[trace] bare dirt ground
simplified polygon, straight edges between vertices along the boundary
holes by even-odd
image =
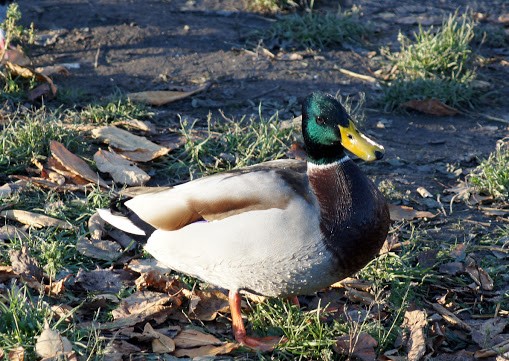
[[[55,81],[62,89],[76,89],[92,100],[110,95],[119,89],[123,92],[170,89],[212,82],[212,86],[206,91],[188,99],[154,109],[156,125],[161,129],[177,124],[179,115],[204,122],[209,112],[219,117],[219,108],[227,115],[236,117],[257,113],[260,101],[268,114],[278,110],[282,119],[290,119],[301,113],[298,100],[314,90],[354,95],[361,91],[366,93],[368,110],[367,130],[388,150],[383,161],[365,167],[366,171],[380,180],[391,179],[402,194],[408,191],[408,198],[402,202],[419,209],[440,213],[438,203],[425,203],[416,192],[417,187],[424,187],[436,197],[455,184],[478,163],[478,157],[484,157],[495,149],[496,141],[509,135],[508,123],[487,120],[481,116],[433,117],[415,113],[402,114],[386,113],[373,99],[381,91],[369,83],[340,73],[337,68],[345,68],[365,75],[376,69],[376,56],[370,59],[367,55],[385,45],[397,50],[397,31],[409,34],[417,29],[417,23],[440,25],[443,17],[455,11],[457,7],[489,15],[489,19],[495,19],[501,14],[509,12],[509,4],[505,1],[393,1],[359,0],[354,3],[362,7],[363,19],[372,23],[378,32],[363,47],[344,49],[336,48],[313,52],[301,52],[303,59],[291,61],[273,59],[245,45],[247,33],[269,27],[275,17],[245,10],[247,1],[198,0],[194,1],[174,0],[121,1],[105,0],[24,0],[20,5],[24,23],[34,22],[38,34],[46,36],[42,44],[34,47],[29,54],[37,66],[77,62],[81,67],[72,71],[72,76],[59,78]],[[499,225],[506,224],[508,218],[488,216],[474,207],[468,207],[463,203],[455,203],[452,215],[446,202],[446,215],[440,214],[432,223],[429,231],[436,237],[461,242],[474,227],[484,223],[483,232],[491,232]],[[496,100],[475,111],[509,121],[509,105],[505,100],[509,94],[509,68],[498,61],[480,70],[481,78],[490,82],[498,93]],[[508,49],[481,48],[477,51],[488,57],[509,60]],[[337,1],[316,1],[315,10],[337,11]],[[458,231],[453,225],[459,220],[466,221],[465,227]],[[292,49],[269,49],[274,52],[292,52]],[[381,121],[385,127],[376,126]]]
[[[382,46],[397,47],[397,31],[408,33],[417,29],[417,23],[440,25],[443,17],[455,11],[458,6],[487,14],[494,19],[507,10],[508,4],[502,1],[450,2],[435,1],[430,5],[421,5],[419,1],[407,2],[402,7],[398,1],[360,1],[355,3],[362,7],[365,21],[371,22],[379,32],[364,47],[352,49],[332,49],[303,54],[303,60],[291,61],[275,60],[260,54],[256,56],[246,51],[245,36],[253,31],[267,28],[275,20],[271,17],[246,11],[246,3],[234,1],[61,1],[43,0],[21,2],[24,22],[35,22],[37,34],[46,35],[45,46],[35,47],[30,54],[38,66],[62,63],[79,63],[81,68],[72,71],[72,76],[56,80],[62,88],[74,89],[94,99],[107,96],[119,89],[124,92],[171,89],[177,86],[191,86],[209,81],[214,82],[210,89],[191,100],[184,100],[155,110],[159,127],[166,127],[178,121],[178,116],[203,119],[209,111],[215,116],[219,108],[229,116],[257,114],[260,101],[266,112],[279,111],[282,119],[289,119],[301,112],[297,101],[313,90],[347,94],[367,93],[369,111],[367,128],[371,129],[380,120],[389,124],[384,129],[370,130],[387,149],[387,162],[375,165],[376,171],[386,176],[397,175],[409,178],[409,182],[439,190],[447,180],[446,163],[471,166],[470,161],[494,149],[496,140],[507,135],[506,124],[485,121],[480,117],[437,118],[416,114],[385,114],[372,101],[378,90],[370,84],[341,74],[337,68],[345,68],[364,74],[377,69],[366,55],[369,51],[376,51]],[[499,100],[508,96],[507,68],[496,65],[482,71],[500,93]],[[507,113],[507,104],[501,101],[480,111],[503,118]],[[334,1],[317,2],[316,10],[336,11],[338,4]],[[488,56],[508,56],[492,49],[483,49]],[[433,170],[422,167],[432,164]]]

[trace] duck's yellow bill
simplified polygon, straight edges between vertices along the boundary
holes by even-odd
[[[341,142],[344,148],[353,153],[353,154],[366,161],[371,161],[378,160],[382,158],[384,154],[384,147],[378,144],[367,137],[363,134],[358,131],[352,121],[349,121],[349,126],[345,127],[339,126],[341,134]]]

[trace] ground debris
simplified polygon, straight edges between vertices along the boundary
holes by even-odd
[[[375,349],[378,345],[378,343],[373,337],[363,331],[355,335],[348,335],[342,336],[338,338],[334,349],[338,354],[352,356],[359,359],[363,361],[376,361],[376,356]]]

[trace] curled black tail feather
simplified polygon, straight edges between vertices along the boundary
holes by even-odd
[[[127,218],[136,226],[145,232],[145,236],[130,234],[130,235],[134,240],[142,245],[146,243],[148,239],[156,229],[148,223],[144,221],[135,213],[126,206],[125,207],[125,202],[131,198],[119,196],[111,199],[110,206],[111,214],[123,216]]]

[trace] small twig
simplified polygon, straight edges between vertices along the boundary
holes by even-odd
[[[509,124],[509,120],[502,118],[497,117],[486,114],[472,112],[463,110],[462,113],[472,116],[476,116],[489,120],[500,122],[505,124]]]
[[[439,313],[444,319],[446,321],[451,324],[451,325],[456,326],[466,331],[471,332],[472,330],[471,326],[467,324],[456,316],[455,314],[448,310],[444,307],[437,303],[436,303],[426,302],[431,305],[435,311]]]
[[[101,48],[101,44],[99,44],[95,55],[94,68],[97,68],[98,66],[99,57]]]
[[[279,89],[280,88],[279,84],[278,86],[275,86],[275,87],[260,93],[252,97],[253,99],[261,97],[270,93]]]
[[[343,74],[347,75],[351,77],[356,78],[367,81],[371,83],[375,83],[379,81],[375,78],[371,76],[361,74],[342,68],[337,69]]]
[[[483,349],[475,352],[474,357],[477,358],[484,358],[491,357],[499,355],[502,355],[509,351],[509,340],[507,340],[495,345],[488,349]]]

